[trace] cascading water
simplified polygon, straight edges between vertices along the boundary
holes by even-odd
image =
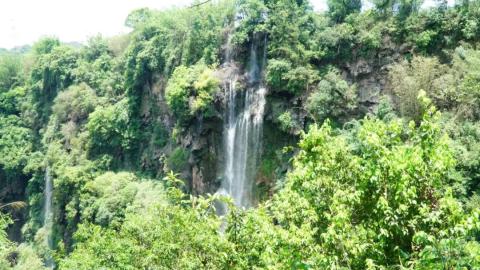
[[[52,199],[53,193],[53,182],[50,171],[48,166],[45,171],[45,192],[44,197],[45,195],[44,210],[44,222],[43,226],[45,231],[45,245],[50,251],[53,247],[53,241],[51,232],[53,225],[53,214],[52,209],[53,203]],[[51,256],[47,254],[46,262],[46,266],[53,269],[55,265]]]
[[[48,166],[45,171],[45,191],[44,197],[45,195],[44,210],[44,226],[45,228],[50,229],[52,224],[52,201],[53,185],[51,176],[50,174]],[[52,245],[52,239],[51,241],[50,233],[48,233],[48,235],[45,240],[45,244],[50,248]]]
[[[248,79],[248,88],[244,91],[239,91],[236,87],[238,79],[238,74],[232,74],[229,76],[225,95],[227,99],[226,120],[224,130],[224,141],[225,162],[222,185],[219,193],[225,195],[231,196],[236,206],[247,208],[252,206],[252,199],[253,182],[256,172],[257,162],[261,147],[263,119],[264,113],[266,89],[262,84],[261,71],[257,57],[257,44],[253,42],[251,48],[249,65],[247,77]],[[227,43],[227,50],[226,61],[232,61],[230,57],[232,55]],[[236,105],[243,101],[243,105],[237,111]],[[265,62],[265,53],[260,64],[263,66]]]

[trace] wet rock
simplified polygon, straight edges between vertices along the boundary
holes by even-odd
[[[205,193],[205,186],[204,179],[203,175],[202,170],[199,169],[198,166],[193,166],[192,171],[192,191],[193,189],[194,193],[199,194]]]

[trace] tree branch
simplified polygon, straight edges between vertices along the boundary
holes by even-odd
[[[209,2],[211,2],[211,0],[208,0],[201,2],[193,5],[188,8],[194,8],[200,6]]]

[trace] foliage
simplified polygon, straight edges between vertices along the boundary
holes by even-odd
[[[388,121],[393,120],[396,116],[394,106],[391,100],[388,96],[381,96],[379,99],[379,103],[374,113],[375,117],[379,118],[379,119]]]
[[[238,16],[242,18],[239,22],[240,25],[237,25],[233,37],[234,42],[238,44],[243,44],[249,41],[253,33],[255,33],[263,31],[263,23],[265,22],[265,18],[268,11],[269,10],[266,4],[266,1],[258,0],[241,0],[236,2],[237,4]]]
[[[10,54],[0,54],[0,92],[8,91],[17,84],[22,83],[22,59],[20,55]]]
[[[213,198],[194,198],[185,201],[189,206],[152,203],[141,213],[133,212],[126,215],[125,220],[118,232],[108,228],[104,229],[98,226],[87,224],[81,226],[75,236],[77,242],[75,251],[67,258],[60,262],[60,269],[88,269],[101,267],[107,269],[136,269],[140,268],[173,269],[220,269],[228,267],[228,257],[232,250],[231,245],[217,232],[221,221],[212,210]],[[173,199],[178,195],[182,198],[186,196],[178,189],[172,186],[167,193]]]
[[[453,56],[452,67],[440,63],[437,58],[414,57],[411,62],[403,62],[392,66],[389,75],[393,91],[397,98],[397,103],[402,116],[413,119],[418,121],[422,113],[421,106],[416,98],[420,90],[424,90],[427,94],[440,109],[452,111],[457,113],[460,118],[477,119],[480,115],[475,105],[480,97],[480,71],[477,67],[480,62],[480,57],[479,53],[470,49],[466,49],[462,47],[457,47]]]
[[[7,216],[2,213],[0,213],[0,268],[3,269],[8,269],[9,264],[7,260],[10,250],[11,252],[12,243],[8,240],[7,235],[5,230],[7,227],[11,222],[11,221],[8,216]]]
[[[480,98],[480,52],[467,47],[459,46],[461,47],[456,48],[453,60],[453,65],[452,69],[457,71],[456,79],[460,82],[456,89],[458,97],[457,112],[460,117],[475,120],[480,119],[480,112],[477,105]]]
[[[277,223],[292,235],[303,235],[304,243],[286,242],[287,246],[292,245],[303,252],[287,254],[289,261],[317,267],[344,267],[364,269],[373,265],[380,266],[405,265],[409,258],[404,255],[418,253],[424,257],[427,250],[415,248],[413,244],[418,234],[423,233],[432,238],[451,237],[471,243],[473,234],[478,228],[478,215],[465,213],[460,203],[453,198],[446,187],[445,177],[455,164],[452,153],[448,146],[448,140],[442,133],[434,112],[429,111],[418,128],[411,124],[406,126],[396,119],[388,123],[366,118],[357,130],[353,131],[351,144],[345,137],[335,136],[327,123],[320,128],[314,126],[300,143],[301,151],[295,159],[293,171],[289,174],[285,188],[275,196],[272,207]],[[458,234],[447,232],[443,234],[441,230],[459,227]],[[471,257],[473,265],[479,264]],[[462,251],[469,253],[468,248]]]
[[[480,186],[480,126],[477,122],[465,121],[460,122],[454,117],[446,117],[444,126],[446,130],[452,138],[454,140],[453,147],[456,153],[457,165],[458,171],[462,172],[461,176],[463,181],[463,186],[466,190],[466,195],[476,194],[478,193]]]
[[[288,111],[287,111],[283,113],[278,117],[279,124],[280,122],[280,127],[283,131],[288,132],[293,129],[295,125],[292,118],[292,114]]]
[[[29,82],[32,93],[32,106],[30,114],[34,115],[35,129],[41,129],[40,125],[48,122],[48,117],[50,113],[50,109],[51,103],[59,91],[64,89],[71,85],[74,81],[74,71],[77,66],[78,55],[75,50],[67,46],[57,44],[58,41],[46,39],[38,42],[39,44],[34,45],[35,52],[37,52],[30,74]]]
[[[50,100],[54,98],[58,91],[66,88],[72,83],[74,78],[73,72],[77,65],[78,54],[72,48],[65,46],[57,46],[50,49],[41,50],[41,52],[46,52],[46,53],[38,55],[34,66],[32,70],[30,79],[33,86],[39,99],[45,99]]]
[[[19,117],[12,115],[8,116],[0,116],[0,165],[4,168],[9,169],[20,168],[25,165],[33,148],[32,142],[33,138],[33,134],[29,128],[25,127],[22,121]]]
[[[17,257],[14,264],[13,270],[44,270],[48,269],[44,266],[44,263],[35,250],[32,246],[24,244],[20,244],[16,249]]]
[[[57,38],[51,37],[44,37],[39,40],[33,45],[32,50],[36,55],[48,54],[52,52],[54,48],[60,46],[60,42]]]
[[[10,218],[6,215],[0,212],[0,269],[27,270],[41,270],[46,269],[43,265],[42,261],[34,251],[31,246],[24,244],[17,245],[7,239],[7,235],[5,230],[11,222]]]
[[[114,98],[118,95],[123,92],[123,78],[121,75],[121,69],[119,68],[121,61],[113,57],[114,52],[110,48],[108,41],[100,36],[92,37],[88,42],[88,46],[84,47],[81,52],[82,57],[78,62],[78,66],[74,71],[76,81],[80,83],[85,82],[95,90],[98,95]]]
[[[391,0],[393,1],[387,0],[374,0],[373,3],[376,9],[385,16],[390,16],[395,13],[402,19],[403,19],[414,13],[418,12],[424,0]]]
[[[52,112],[60,123],[64,123],[68,121],[72,121],[78,123],[81,121],[86,119],[91,112],[97,107],[98,101],[95,93],[88,85],[84,84],[72,86],[67,89],[68,90],[63,91],[55,98],[54,103],[52,108]]]
[[[185,122],[189,120],[194,116],[201,114],[205,117],[213,116],[214,112],[212,105],[214,96],[219,89],[219,80],[213,76],[213,70],[202,64],[198,64],[189,68],[181,66],[176,69],[168,83],[165,94],[167,103],[174,114],[180,122]]]
[[[267,68],[267,77],[266,79],[270,86],[276,91],[286,91],[295,94],[301,93],[307,90],[317,81],[318,77],[317,72],[310,67],[303,67],[292,68],[290,64],[284,61],[280,60],[272,60],[269,64]]]
[[[54,218],[54,229],[53,242],[56,243],[61,240],[67,240],[75,230],[80,216],[81,216],[80,207],[80,199],[82,192],[82,188],[89,182],[93,180],[94,174],[93,167],[90,163],[83,166],[78,165],[74,166],[63,163],[63,164],[57,161],[55,164],[58,168],[52,168],[51,177],[53,177],[54,190],[61,190],[64,192],[55,192],[53,193],[55,205]],[[62,216],[58,214],[62,212]],[[61,224],[64,226],[57,226]]]
[[[222,32],[225,21],[233,17],[234,9],[233,1],[226,0],[216,4],[206,3],[190,9],[174,9],[166,11],[136,10],[130,15],[127,23],[134,27],[134,35],[131,43],[126,53],[126,85],[127,91],[133,100],[137,101],[143,90],[143,85],[149,82],[153,73],[169,75],[180,65],[189,66],[203,60],[205,64],[210,65],[218,63],[219,50],[223,41]],[[142,23],[134,23],[138,21]]]
[[[130,114],[128,110],[128,99],[124,99],[113,105],[108,105],[105,107],[98,106],[89,116],[86,128],[88,132],[90,152],[95,155],[103,153],[120,154],[129,149],[135,137],[135,135],[130,124]]]
[[[451,7],[441,3],[421,10],[422,0],[373,0],[374,9],[363,9],[360,0],[328,0],[328,12],[315,12],[308,0],[195,1],[191,7],[157,11],[144,8],[132,12],[124,22],[133,32],[112,38],[93,36],[84,46],[72,47],[48,36],[30,47],[0,51],[0,179],[1,199],[20,198],[28,203],[28,208],[12,226],[22,230],[25,243],[18,245],[6,239],[7,219],[0,213],[0,269],[44,269],[42,259],[54,252],[58,269],[479,269],[480,153],[480,50],[479,1],[461,1]],[[220,150],[224,100],[220,89],[232,69],[241,87],[251,87],[247,72],[253,52],[259,60],[258,83],[267,89],[262,149],[253,189],[264,203],[250,209],[237,209],[227,197],[186,195],[183,190],[196,194],[195,185],[213,193],[219,184],[212,167]],[[53,227],[44,226],[45,176],[47,168],[53,180]],[[223,216],[216,216],[216,208],[222,204],[230,210]],[[234,113],[240,113],[244,100],[239,97]],[[43,240],[52,238],[54,250],[48,250]],[[179,180],[173,171],[189,178]],[[314,121],[308,132],[302,130]]]
[[[348,135],[336,135],[327,122],[320,128],[314,125],[300,142],[300,151],[297,155],[285,186],[273,199],[267,208],[262,207],[245,212],[233,209],[228,216],[227,239],[218,237],[219,220],[211,211],[209,200],[193,197],[188,201],[177,200],[185,196],[174,188],[167,189],[168,198],[175,199],[168,205],[152,204],[146,214],[139,215],[135,212],[127,214],[119,232],[86,224],[76,233],[77,245],[74,253],[61,262],[61,268],[85,269],[94,267],[119,268],[150,266],[162,269],[177,266],[203,269],[233,267],[248,269],[257,267],[271,269],[347,267],[354,269],[377,267],[397,267],[405,265],[420,269],[471,266],[478,266],[478,244],[473,240],[480,225],[478,213],[465,211],[461,203],[453,197],[447,175],[454,169],[455,163],[448,139],[441,130],[435,110],[430,108],[420,125],[406,124],[397,119],[387,122],[367,118]],[[143,246],[138,246],[140,238]]]
[[[453,85],[454,81],[450,77],[450,75],[446,73],[447,67],[439,63],[438,59],[432,58],[416,57],[412,59],[411,63],[405,62],[393,66],[389,73],[392,89],[398,100],[397,103],[402,116],[419,121],[423,113],[423,108],[418,96],[420,90],[424,91],[433,99],[435,103],[441,107],[454,107],[456,91]]]
[[[316,22],[313,17],[314,17],[313,11],[308,1],[299,1],[288,0],[284,1],[268,1],[267,6],[269,10],[267,22],[265,22],[270,44],[267,55],[271,58],[283,58],[295,64],[294,68],[302,66],[310,60],[319,57],[318,53],[314,51],[315,45],[311,41],[312,34],[315,33]]]
[[[20,115],[22,109],[21,107],[26,95],[26,89],[23,87],[16,87],[11,89],[0,94],[0,114],[9,115]]]
[[[328,0],[329,15],[337,22],[342,22],[346,17],[352,13],[356,12],[360,12],[361,7],[362,5],[361,1],[355,0],[342,1],[336,0]]]
[[[163,192],[160,186],[150,181],[143,181],[139,179],[133,174],[124,172],[115,174],[116,173],[108,172],[97,177],[93,180],[84,185],[82,193],[80,196],[80,207],[82,215],[82,220],[90,222],[106,227],[114,228],[119,227],[122,223],[126,213],[131,213],[141,211],[145,208],[147,208],[152,204],[162,202]]]
[[[320,122],[328,118],[331,118],[338,121],[341,117],[345,117],[356,108],[357,103],[356,98],[357,93],[355,85],[350,85],[343,79],[337,70],[333,69],[328,71],[319,83],[316,90],[309,95],[307,102],[306,107],[312,118],[316,121]]]

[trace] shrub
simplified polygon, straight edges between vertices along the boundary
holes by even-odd
[[[90,152],[94,154],[105,153],[122,153],[122,151],[129,149],[136,137],[134,130],[130,122],[130,115],[128,109],[128,99],[124,99],[113,105],[104,106],[97,107],[89,116],[86,126],[88,133]]]
[[[163,194],[163,190],[160,185],[150,181],[140,179],[131,173],[123,172],[118,173],[108,172],[97,177],[92,181],[88,182],[84,187],[80,199],[80,205],[83,222],[91,222],[105,227],[118,228],[124,220],[126,214],[130,212],[142,211],[153,203],[160,203],[165,200]]]
[[[307,112],[308,111],[313,119],[320,122],[328,118],[338,120],[342,117],[348,116],[357,106],[357,94],[355,85],[350,85],[344,80],[342,78],[337,70],[332,69],[325,75],[319,83],[316,90],[309,95],[306,105]]]
[[[289,132],[294,128],[295,124],[291,114],[289,111],[287,111],[283,113],[278,117],[278,122],[280,123],[280,127],[283,131],[288,132]]]
[[[176,68],[169,81],[165,93],[167,104],[181,123],[187,122],[194,116],[201,114],[206,117],[208,117],[212,115],[214,111],[213,104],[213,98],[215,94],[219,89],[219,80],[213,76],[213,70],[202,64],[198,64],[189,68],[182,66]]]
[[[274,60],[269,61],[266,72],[266,80],[269,86],[275,91],[281,92],[284,91],[288,92],[292,94],[297,94],[301,93],[309,88],[313,84],[317,81],[318,77],[317,72],[311,67],[309,65],[305,66],[300,66],[293,69],[292,64],[284,60]]]
[[[53,114],[57,117],[57,119],[61,124],[68,121],[79,122],[86,119],[90,113],[94,111],[94,110],[98,104],[98,99],[94,91],[86,84],[82,83],[83,84],[71,86],[66,90],[59,93],[55,99],[52,109]]]

